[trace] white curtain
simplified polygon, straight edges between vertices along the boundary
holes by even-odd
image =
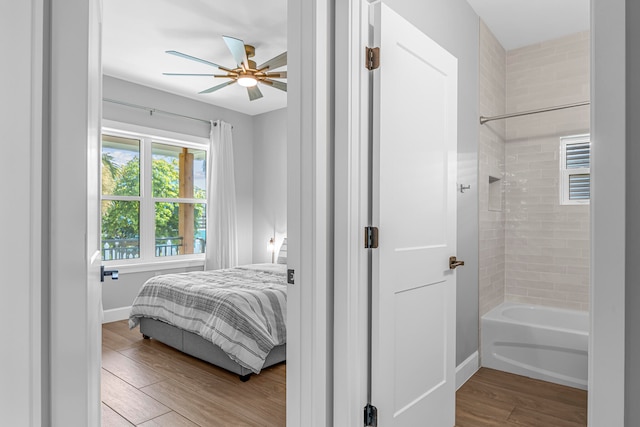
[[[232,139],[232,125],[219,120],[211,123],[210,146],[207,168],[208,183],[207,194],[207,221],[206,262],[205,269],[209,270],[233,267],[238,264],[237,239],[236,194],[235,189],[234,166]]]

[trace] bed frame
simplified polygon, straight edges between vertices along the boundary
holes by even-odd
[[[237,374],[239,375],[240,380],[244,382],[248,381],[253,372],[234,361],[219,347],[211,342],[206,340],[198,335],[184,330],[164,322],[150,318],[142,317],[140,320],[140,331],[145,339],[153,338],[185,353]],[[286,361],[286,344],[274,347],[268,355],[263,366],[264,368]]]

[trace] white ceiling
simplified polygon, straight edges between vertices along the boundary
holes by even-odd
[[[215,68],[196,62],[166,54],[165,50],[175,50],[225,66],[234,66],[233,58],[222,39],[223,34],[238,38],[256,47],[256,55],[253,59],[259,64],[286,50],[286,0],[272,0],[268,2],[253,0],[216,1],[208,0],[103,0],[103,68],[105,74],[201,101],[253,115],[286,107],[286,93],[263,85],[259,86],[265,97],[255,101],[249,101],[246,90],[238,85],[233,85],[210,94],[197,94],[201,91],[225,81],[208,77],[189,77],[163,76],[162,72],[193,73],[207,73],[216,72]],[[589,0],[466,0],[489,27],[505,49],[509,50],[589,29]]]
[[[590,29],[589,7],[589,0],[466,0],[482,19],[507,51],[586,30]]]
[[[286,92],[260,84],[263,97],[255,101],[249,101],[246,89],[236,84],[207,95],[197,93],[227,80],[210,77],[163,76],[162,72],[193,73],[220,73],[217,69],[207,65],[166,54],[165,50],[174,50],[228,67],[235,68],[233,57],[222,39],[223,35],[235,37],[256,47],[255,60],[259,65],[286,50],[286,0],[272,0],[268,2],[252,0],[217,1],[205,0],[103,0],[103,70],[104,74],[252,115],[286,107]]]

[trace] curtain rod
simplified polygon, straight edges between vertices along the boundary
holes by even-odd
[[[591,103],[588,101],[581,102],[552,107],[538,109],[515,113],[513,113],[495,116],[490,117],[480,116],[480,124],[484,124],[490,121],[504,119],[521,116],[535,114],[545,112],[558,110],[577,107],[589,105]]]
[[[103,101],[121,105],[125,106],[144,110],[149,111],[150,115],[153,115],[153,113],[157,113],[179,117],[183,118],[202,122],[210,125],[212,121],[189,116],[171,112],[167,111],[139,105],[125,102],[107,98],[103,98]]]

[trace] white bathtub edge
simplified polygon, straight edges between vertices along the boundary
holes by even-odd
[[[478,371],[479,367],[479,355],[478,351],[473,352],[466,360],[456,367],[456,391],[465,383]]]

